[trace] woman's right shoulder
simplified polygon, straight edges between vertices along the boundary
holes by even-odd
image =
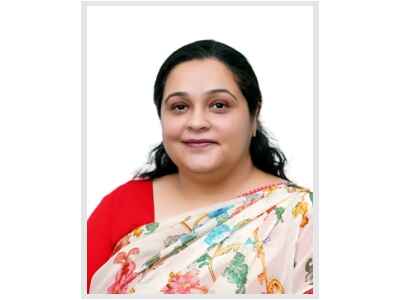
[[[101,216],[109,216],[113,218],[126,214],[126,213],[138,210],[143,211],[152,211],[153,203],[153,193],[152,180],[148,179],[132,179],[118,186],[103,197],[90,215],[89,220]]]
[[[147,200],[151,200],[153,195],[152,190],[152,184],[153,184],[151,179],[132,179],[128,181],[121,184],[103,196],[95,210],[103,210],[111,211],[117,208],[126,208],[126,205],[130,207],[140,201]]]
[[[114,200],[119,199],[132,199],[138,197],[148,196],[152,194],[152,185],[153,183],[151,179],[132,179],[120,185],[115,188],[104,197],[104,199],[110,199]]]

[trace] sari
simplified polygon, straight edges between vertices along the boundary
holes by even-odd
[[[303,294],[313,288],[313,228],[312,215],[313,193],[307,189],[288,182],[282,182],[261,188],[226,201],[207,207],[198,209],[163,220],[138,227],[132,230],[115,245],[112,256],[93,276],[89,293],[100,294],[123,294],[146,295],[179,294],[217,294],[221,295],[244,294]]]

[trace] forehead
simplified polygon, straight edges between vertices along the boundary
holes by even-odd
[[[172,92],[183,91],[193,94],[200,94],[204,91],[219,88],[225,88],[236,94],[241,94],[233,73],[222,63],[215,59],[206,59],[200,60],[196,59],[179,64],[172,69],[167,78],[164,91],[164,96],[165,96]]]

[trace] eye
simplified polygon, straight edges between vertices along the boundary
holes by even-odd
[[[175,112],[182,112],[186,110],[187,106],[186,104],[176,104],[171,106],[171,110]]]
[[[222,111],[228,108],[228,106],[225,102],[217,101],[219,102],[215,102],[211,104],[211,107],[215,108],[218,111]]]

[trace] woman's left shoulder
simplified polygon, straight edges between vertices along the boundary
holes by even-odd
[[[293,194],[294,199],[296,199],[300,201],[305,202],[312,206],[313,205],[314,197],[312,189],[292,182],[287,182],[284,186],[287,191],[289,194]]]
[[[289,181],[287,181],[286,184],[287,189],[290,191],[297,192],[301,192],[312,193],[312,189],[308,187],[303,185],[299,185],[299,184]]]

